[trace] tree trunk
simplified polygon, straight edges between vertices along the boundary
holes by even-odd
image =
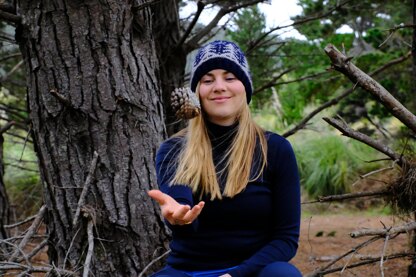
[[[9,224],[9,205],[8,194],[7,196],[5,185],[3,181],[4,172],[3,151],[3,145],[4,141],[3,134],[4,133],[0,132],[0,240],[6,239],[8,236],[4,226],[5,225]],[[4,245],[3,243],[0,243],[0,249],[4,250],[9,248],[8,245]],[[3,260],[1,251],[0,254],[0,260]]]
[[[154,154],[164,135],[162,97],[157,76],[158,63],[153,35],[152,14],[145,0],[135,2],[137,8],[132,8],[132,1],[107,0],[103,1],[56,0],[52,1],[20,1],[18,10],[23,22],[17,32],[17,38],[27,67],[28,103],[35,147],[39,159],[47,213],[47,227],[50,240],[48,249],[50,262],[59,267],[79,271],[83,265],[88,247],[87,224],[92,220],[95,241],[92,262],[89,269],[92,276],[137,276],[152,259],[161,254],[166,247],[166,231],[157,206],[147,195],[146,191],[155,186]],[[89,183],[86,179],[95,152],[99,153],[98,163],[92,170],[91,186],[81,210],[82,216],[74,226],[74,217],[83,186]]]
[[[179,122],[171,108],[170,101],[171,92],[176,88],[182,87],[184,84],[184,78],[187,54],[188,52],[184,45],[186,44],[179,45],[181,37],[179,23],[179,10],[177,1],[160,1],[154,5],[153,10],[155,14],[154,19],[155,38],[160,67],[161,88],[162,92],[165,110],[165,120],[168,135],[174,134],[185,126],[184,122]]]

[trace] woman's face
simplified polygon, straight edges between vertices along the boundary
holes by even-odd
[[[236,120],[238,115],[246,103],[246,97],[245,88],[241,81],[232,73],[222,69],[216,69],[209,72],[201,78],[199,86],[199,95],[202,107],[206,114],[210,122],[224,126],[232,125]]]

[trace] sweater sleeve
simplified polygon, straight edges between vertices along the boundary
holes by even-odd
[[[162,192],[167,194],[174,198],[178,203],[192,207],[194,206],[193,196],[191,188],[185,185],[176,184],[172,185],[170,183],[174,176],[176,169],[177,162],[180,149],[181,139],[179,138],[172,138],[162,143],[157,152],[156,157],[156,167],[157,181],[159,188]],[[190,228],[196,229],[198,222],[196,219],[191,225],[178,226],[169,224],[165,219],[166,224],[173,232],[182,230],[186,231]]]
[[[268,162],[269,172],[273,172],[271,180],[273,188],[272,187],[273,206],[274,212],[272,228],[272,237],[271,241],[252,256],[237,267],[228,273],[233,277],[237,277],[250,276],[254,273],[258,273],[262,268],[271,263],[278,261],[288,261],[294,257],[297,251],[300,225],[300,187],[298,171],[295,155],[289,142],[285,139],[274,134],[269,139],[268,148]]]

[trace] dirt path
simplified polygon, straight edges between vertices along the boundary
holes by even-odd
[[[303,218],[301,224],[301,234],[298,254],[292,261],[302,272],[305,275],[310,272],[329,263],[331,259],[344,253],[370,238],[364,238],[354,239],[349,236],[350,232],[366,228],[383,228],[382,222],[388,227],[402,225],[399,219],[388,216],[381,216],[358,214],[360,213],[345,215],[336,213],[327,215],[316,215]],[[382,255],[384,244],[384,240],[380,240],[360,250],[355,254],[352,260],[348,257],[335,264],[334,267],[343,267],[346,263],[350,264],[357,261],[361,257],[365,255],[370,255],[376,257]],[[384,276],[407,277],[407,267],[410,263],[409,259],[404,258],[385,261],[383,266]],[[345,270],[342,275],[340,272],[328,274],[326,276],[381,276],[380,261],[371,265]],[[406,234],[402,234],[394,239],[388,241],[385,254],[387,255],[408,250],[411,242],[410,236]]]

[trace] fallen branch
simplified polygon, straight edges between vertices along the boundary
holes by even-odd
[[[4,225],[4,228],[7,229],[12,229],[20,226],[35,219],[37,216],[38,215],[35,215],[31,216],[20,222],[19,222],[12,224],[8,225]]]
[[[352,199],[364,197],[369,197],[385,195],[389,192],[385,189],[382,190],[365,192],[361,192],[351,193],[336,195],[322,196],[318,197],[318,199],[314,201],[304,202],[301,204],[309,204],[321,202],[339,201],[348,199]]]
[[[326,265],[322,267],[317,269],[311,273],[307,274],[306,277],[315,277],[322,276],[322,272],[323,273],[330,267],[340,260],[347,256],[372,243],[380,239],[380,237],[374,237],[358,245],[345,253],[344,254],[337,257],[329,263]],[[344,266],[340,268],[336,271],[340,271],[343,270]]]
[[[413,114],[397,100],[381,85],[357,67],[351,62],[351,58],[347,57],[334,46],[330,44],[325,47],[324,50],[331,60],[333,68],[348,77],[354,84],[356,83],[374,96],[378,98],[378,102],[382,104],[397,118],[404,124],[416,133],[416,116]]]
[[[45,239],[32,250],[27,256],[28,259],[30,260],[32,258],[41,250],[48,244],[48,239]],[[23,261],[23,258],[20,258],[15,261],[19,263]]]
[[[334,127],[340,131],[344,135],[351,138],[355,139],[368,145],[386,155],[396,162],[401,166],[406,163],[407,163],[405,159],[399,154],[395,152],[390,148],[376,141],[370,137],[364,134],[359,132],[352,129],[343,121],[332,118],[323,118],[326,122]]]
[[[350,235],[353,238],[357,238],[365,236],[391,236],[392,234],[396,234],[408,232],[414,230],[416,230],[416,222],[411,222],[402,226],[390,228],[388,229],[365,229],[352,232]]]
[[[76,273],[71,271],[59,269],[55,267],[45,266],[33,266],[15,263],[9,262],[0,262],[0,271],[13,270],[17,270],[26,271],[29,273],[35,272],[56,273],[60,276],[60,275],[67,276],[79,276]]]
[[[94,222],[92,218],[90,218],[88,222],[87,228],[88,240],[88,249],[83,272],[83,277],[87,277],[89,276],[90,266],[92,258],[92,256],[94,252],[94,241],[93,230]]]
[[[15,261],[19,253],[19,249],[24,249],[27,243],[35,233],[41,223],[46,212],[46,205],[43,205],[40,209],[34,220],[32,224],[27,231],[21,242],[19,243],[18,248],[14,252],[9,259],[9,261]]]
[[[93,158],[90,165],[89,172],[85,181],[78,203],[76,211],[74,217],[73,222],[73,226],[76,226],[77,224],[81,209],[85,203],[87,195],[88,190],[90,186],[96,168],[99,155],[96,151],[94,151]]]
[[[325,275],[331,273],[341,271],[344,267],[343,265],[342,267],[338,267],[324,270],[320,271],[316,271],[310,274],[306,275],[306,277],[316,277]],[[364,265],[378,262],[382,258],[378,257],[375,257],[364,261],[351,264],[346,267],[347,268],[351,268],[358,267]],[[414,257],[416,253],[398,253],[396,254],[388,255],[383,258],[384,261],[389,260],[400,258],[409,257]]]

